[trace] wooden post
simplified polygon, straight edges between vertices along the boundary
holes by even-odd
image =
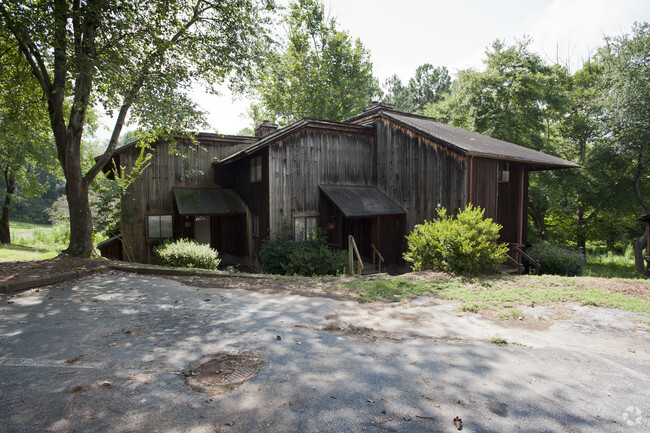
[[[348,249],[349,263],[349,267],[348,271],[350,275],[354,275],[354,260],[353,256],[354,252],[353,251],[352,241],[352,237],[350,234],[348,237]]]
[[[645,256],[646,262],[646,275],[650,277],[650,220],[648,220],[647,225],[648,234],[647,236],[646,257]]]

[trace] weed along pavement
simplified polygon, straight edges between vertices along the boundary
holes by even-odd
[[[361,303],[324,298],[213,287],[195,287],[160,277],[111,273],[29,291],[0,300],[0,432],[455,432],[460,428],[465,432],[638,432],[650,430],[650,338],[647,322],[637,321],[638,315],[624,311],[568,305],[563,317],[545,321],[540,319],[551,311],[544,307],[535,307],[541,323],[530,325],[488,319],[472,313],[459,313],[455,304],[426,296],[396,303]]]

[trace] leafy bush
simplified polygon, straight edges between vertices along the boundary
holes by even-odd
[[[166,242],[159,246],[154,248],[154,252],[163,266],[209,269],[216,269],[220,262],[217,251],[204,244],[200,244],[193,240],[187,239],[181,239],[171,242]]]
[[[585,260],[583,255],[580,251],[566,248],[547,242],[542,242],[533,246],[528,252],[531,257],[540,263],[541,267],[541,273],[546,274],[551,274],[569,276],[573,276],[582,275]]]
[[[308,276],[333,275],[344,272],[346,268],[347,256],[346,251],[333,251],[327,246],[325,238],[321,231],[315,230],[313,239],[305,241],[293,241],[286,232],[276,238],[268,241],[263,244],[260,251],[260,260],[263,272],[273,274],[298,275]]]
[[[414,271],[431,269],[455,273],[484,273],[497,272],[499,264],[505,261],[505,257],[508,247],[504,244],[497,243],[501,226],[490,219],[484,219],[484,210],[470,204],[455,217],[447,216],[445,208],[438,209],[438,219],[429,221],[417,226],[415,230],[407,236],[408,250],[404,255],[405,260],[412,263]]]

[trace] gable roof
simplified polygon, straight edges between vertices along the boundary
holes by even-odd
[[[471,156],[475,156],[519,162],[530,164],[533,170],[549,169],[578,168],[578,165],[570,161],[528,148],[439,122],[432,118],[389,110],[380,110],[378,115],[401,125],[434,141],[447,146],[461,153]]]
[[[438,122],[434,118],[392,111],[381,111],[380,115],[438,142],[467,155],[506,160],[530,164],[534,170],[570,168],[577,168],[581,166],[570,161],[519,145]]]
[[[202,132],[188,132],[186,135],[179,134],[174,137],[174,139],[180,141],[189,139],[193,135],[196,140],[202,145],[208,145],[221,143],[240,144],[248,144],[257,142],[259,139],[255,137],[226,135],[214,133]],[[136,139],[129,142],[118,144],[114,150],[113,155],[121,153],[135,146],[142,139]],[[156,139],[154,143],[159,142]]]
[[[344,122],[339,122],[308,118],[303,118],[299,120],[275,131],[265,136],[257,142],[233,154],[212,164],[215,165],[224,165],[242,158],[268,146],[272,143],[299,131],[304,128],[316,129],[326,131],[361,133],[370,134],[373,130],[366,126],[353,124]]]

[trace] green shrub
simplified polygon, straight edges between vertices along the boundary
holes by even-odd
[[[528,252],[531,257],[540,263],[541,267],[541,273],[546,274],[551,274],[569,276],[573,276],[582,275],[585,260],[583,255],[580,251],[566,248],[547,242],[542,242],[533,246]]]
[[[260,260],[263,272],[273,274],[314,276],[327,275],[334,275],[345,272],[346,267],[347,255],[345,251],[333,251],[327,246],[325,238],[321,231],[315,230],[313,239],[305,241],[294,241],[285,234],[265,242],[260,249]]]
[[[407,236],[408,250],[404,255],[405,260],[412,263],[413,270],[426,270],[430,269],[456,273],[489,273],[498,271],[498,265],[504,261],[507,250],[507,245],[497,243],[501,226],[490,219],[483,219],[484,211],[479,207],[475,207],[470,204],[455,217],[447,216],[445,208],[438,209],[438,219],[429,221],[417,226],[415,230]]]
[[[159,246],[154,248],[154,252],[163,266],[180,267],[208,269],[216,269],[220,262],[217,251],[204,244],[200,244],[193,240],[187,239],[180,239],[172,242],[166,242]]]

